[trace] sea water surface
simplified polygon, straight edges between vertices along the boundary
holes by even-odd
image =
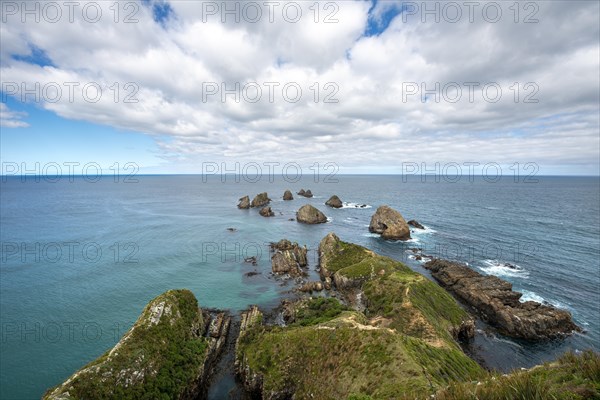
[[[133,323],[149,300],[170,288],[188,288],[194,292],[201,306],[224,308],[236,312],[254,304],[267,308],[277,305],[294,286],[271,277],[268,243],[286,238],[309,246],[311,272],[317,265],[316,249],[321,238],[333,230],[344,241],[354,242],[404,262],[417,271],[429,275],[412,256],[409,247],[423,248],[423,253],[466,262],[476,270],[508,280],[528,299],[546,302],[568,310],[586,331],[564,340],[532,344],[505,338],[481,323],[471,350],[487,366],[505,371],[550,360],[566,350],[600,349],[600,182],[598,177],[538,177],[535,183],[515,182],[512,177],[495,182],[463,179],[454,183],[444,179],[394,176],[338,175],[333,182],[311,176],[294,183],[277,176],[252,183],[241,177],[191,176],[138,176],[135,183],[106,177],[94,183],[81,178],[37,181],[3,177],[0,186],[1,225],[0,304],[1,333],[0,352],[0,399],[35,399],[113,346]],[[384,203],[398,209],[406,219],[418,219],[427,229],[414,231],[411,242],[388,242],[368,232],[369,217]],[[267,191],[276,217],[262,218],[256,209],[240,210],[235,206],[242,195],[253,195]],[[290,220],[301,205],[309,203],[318,207],[330,218],[327,224],[308,226]],[[315,196],[311,199],[296,196],[292,202],[281,201],[285,188],[297,192],[300,188],[311,189]],[[335,193],[348,205],[341,209],[331,209],[322,204]],[[244,262],[243,258],[254,255],[259,259],[256,267]],[[248,278],[245,273],[256,270],[259,274]]]

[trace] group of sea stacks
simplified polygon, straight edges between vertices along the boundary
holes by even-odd
[[[269,205],[271,201],[266,191],[255,196],[251,202],[249,197],[247,195],[239,199],[239,202],[237,206],[240,209],[261,208],[259,214],[264,217],[273,217],[275,214]],[[325,214],[310,204],[305,204],[296,212],[296,221],[307,224],[316,224],[328,222]],[[344,205],[337,195],[333,195],[325,204],[330,207],[335,208],[340,208]],[[297,194],[306,198],[312,198],[313,195],[310,189],[308,190],[301,189]],[[285,190],[283,197],[283,201],[290,201],[294,199],[291,190]]]
[[[409,225],[419,229],[425,229],[421,224],[414,220],[406,222],[402,215],[397,211],[385,205],[378,208],[376,212],[372,217],[369,227],[369,231],[380,234],[383,238],[391,240],[406,240],[410,239],[410,230]],[[247,195],[239,199],[238,208],[245,209],[261,207],[259,214],[264,217],[271,217],[276,215],[268,204],[272,201],[265,192],[256,195],[251,202]],[[304,204],[296,213],[296,221],[307,224],[316,224],[328,222],[325,214],[315,207],[309,204]],[[343,201],[336,195],[332,195],[324,204],[332,208],[343,208]],[[311,190],[307,190],[301,189],[297,194],[304,197],[311,198],[313,197]],[[283,195],[283,200],[290,201],[294,199],[291,190],[286,190]]]

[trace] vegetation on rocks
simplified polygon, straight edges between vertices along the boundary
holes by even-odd
[[[194,397],[202,384],[209,344],[209,340],[201,335],[206,324],[194,295],[188,290],[170,290],[158,296],[147,305],[134,325],[123,337],[116,346],[78,371],[60,385],[47,391],[43,398],[48,399],[105,399],[109,398],[130,399],[182,399]]]

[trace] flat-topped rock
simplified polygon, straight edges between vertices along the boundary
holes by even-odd
[[[272,269],[273,274],[288,274],[292,276],[298,276],[303,275],[302,267],[308,266],[307,255],[307,249],[298,245],[298,243],[293,243],[286,239],[283,239],[277,243],[271,243],[271,249],[275,254],[271,257]]]
[[[399,212],[385,205],[379,207],[376,212],[372,217],[369,227],[370,232],[381,234],[382,238],[394,240],[406,240],[410,239],[410,230],[407,223]]]
[[[495,326],[503,333],[509,336],[531,340],[554,338],[569,334],[580,329],[573,321],[569,312],[547,305],[532,301],[520,302],[522,294],[512,290],[512,284],[495,276],[483,275],[462,264],[445,260],[436,259],[426,263],[424,267],[431,271],[433,277],[439,282],[441,286],[452,292],[466,303],[478,311],[484,320]]]

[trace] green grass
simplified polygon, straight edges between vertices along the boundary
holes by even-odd
[[[340,315],[344,311],[348,310],[348,308],[335,299],[331,298],[318,297],[304,302],[297,308],[294,321],[293,326],[308,326],[326,322]]]
[[[453,383],[447,388],[438,392],[435,399],[442,400],[507,400],[511,399],[528,400],[544,400],[548,399],[563,400],[573,400],[600,399],[600,355],[592,351],[587,351],[578,355],[567,353],[559,358],[556,362],[547,363],[527,371],[516,371],[508,375],[488,374],[479,385],[470,383]]]
[[[189,290],[171,290],[162,294],[150,302],[127,335],[129,336],[111,356],[109,351],[80,370],[80,374],[68,385],[60,386],[59,393],[69,392],[72,399],[105,399],[109,398],[132,399],[162,399],[175,398],[186,392],[201,371],[205,359],[207,344],[206,339],[192,335],[192,326],[199,330],[203,325],[202,316],[198,308],[197,300]],[[150,307],[161,302],[171,306],[171,316],[164,314],[156,325],[149,325]],[[143,372],[143,379],[136,379],[134,372]],[[45,394],[49,395],[53,389]]]

